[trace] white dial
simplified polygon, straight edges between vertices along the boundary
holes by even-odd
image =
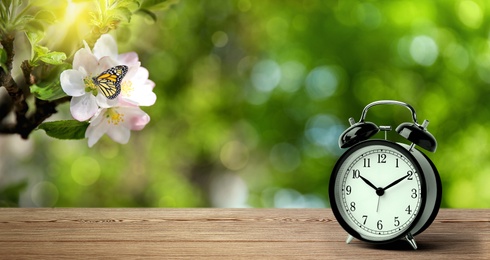
[[[378,142],[374,144],[361,146],[342,158],[336,166],[334,190],[336,209],[346,223],[340,223],[346,225],[363,239],[382,242],[400,238],[406,234],[420,216],[420,212],[423,207],[425,187],[419,175],[420,168],[414,161],[406,149],[392,143]]]

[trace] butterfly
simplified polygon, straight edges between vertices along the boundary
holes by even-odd
[[[121,90],[121,85],[122,81],[128,70],[128,67],[125,65],[119,65],[111,68],[103,72],[96,77],[92,78],[93,83],[99,88],[103,95],[109,99],[114,99],[120,94]]]

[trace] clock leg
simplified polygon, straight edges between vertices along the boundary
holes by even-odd
[[[405,238],[410,244],[413,248],[415,250],[417,249],[417,245],[411,233],[408,233],[405,237]]]
[[[354,237],[350,235],[349,235],[346,240],[347,245],[348,244],[352,241]]]

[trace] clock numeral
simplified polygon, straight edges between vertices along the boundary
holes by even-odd
[[[363,215],[362,218],[364,218],[363,225],[365,225],[367,221],[368,217],[367,215]]]
[[[415,199],[416,197],[417,199],[417,189],[414,188],[410,191],[412,191],[411,198]]]
[[[370,167],[370,158],[364,158],[363,161],[364,165],[363,163],[363,167],[368,168]]]
[[[410,209],[410,205],[408,205],[408,206],[405,210],[407,213],[408,214],[410,215],[412,212],[411,207]]]
[[[397,227],[400,225],[400,221],[397,219],[400,217],[394,217],[394,226]]]
[[[348,185],[348,187],[347,185],[345,189],[346,191],[346,195],[350,195],[352,191],[352,189],[350,185]]]
[[[409,171],[406,173],[410,176],[406,179],[409,180],[413,180],[413,171]]]
[[[378,154],[378,163],[386,163],[386,156],[387,158],[386,154]]]
[[[399,160],[400,159],[396,158],[396,168],[399,168]]]
[[[378,220],[377,225],[378,230],[382,230],[383,229],[382,220]]]
[[[354,169],[353,172],[353,179],[361,178],[360,177],[360,171],[356,169]]]
[[[350,210],[353,212],[356,210],[355,203],[356,202],[351,202],[350,205]]]

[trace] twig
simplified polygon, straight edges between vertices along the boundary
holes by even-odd
[[[14,37],[10,35],[4,35],[0,42],[2,45],[7,55],[6,68],[7,66],[8,71],[0,70],[0,82],[1,86],[5,87],[11,99],[12,105],[3,105],[2,103],[1,109],[14,110],[16,120],[15,123],[4,123],[0,124],[0,133],[7,134],[19,134],[23,139],[27,139],[30,133],[48,117],[57,112],[56,107],[58,104],[66,102],[70,100],[70,97],[66,97],[53,101],[46,101],[35,98],[35,111],[31,115],[27,116],[28,107],[25,94],[12,77],[11,73],[14,54],[13,45]],[[35,83],[35,79],[31,72],[32,72],[32,67],[28,61],[24,61],[21,66],[22,71],[27,85],[31,85]],[[8,111],[5,113],[1,113],[7,115]],[[0,122],[4,119],[0,118]]]

